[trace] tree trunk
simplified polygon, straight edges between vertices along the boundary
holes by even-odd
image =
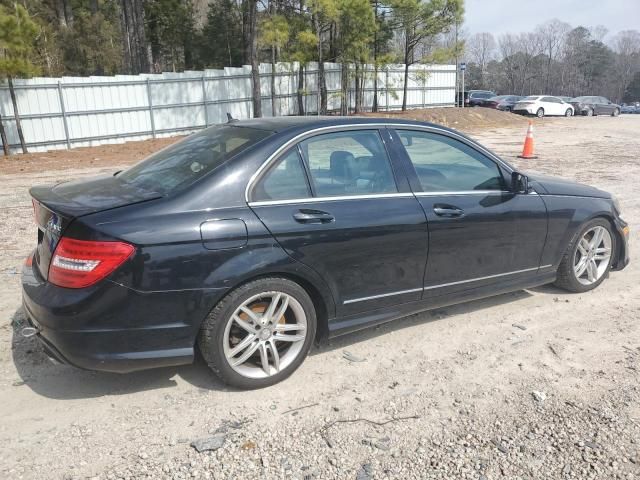
[[[360,92],[361,94],[360,85],[360,66],[357,61],[355,64],[355,98],[354,113],[356,114],[360,113],[361,108],[360,101],[361,103]]]
[[[142,0],[121,0],[120,6],[123,44],[125,69],[130,73],[134,74],[150,72],[153,61],[151,53],[151,49],[146,40],[145,31],[145,20],[143,4]]]
[[[327,90],[324,66],[323,49],[322,34],[317,15],[313,16],[314,29],[318,39],[317,45],[318,51],[318,84],[320,92],[320,115],[327,115]]]
[[[301,62],[298,67],[298,115],[303,116],[304,114],[304,67]]]
[[[276,50],[274,45],[271,48],[271,79],[270,77],[271,83],[270,87],[271,93],[271,104],[272,116],[276,116],[279,114],[276,110],[276,82],[275,80],[276,76]]]
[[[17,105],[14,86],[12,77],[8,77],[8,81],[11,99],[13,108],[16,127],[18,134],[23,154],[24,153],[28,153],[28,151],[24,137]]]
[[[408,60],[405,56],[404,80],[403,83],[403,97],[401,110],[406,112],[407,108],[407,99],[408,83],[409,65]]]
[[[349,81],[348,77],[349,73],[349,64],[343,60],[341,64],[341,93],[342,91],[341,100],[341,115],[345,116],[349,114]]]
[[[372,112],[377,112],[378,110],[378,49],[378,38],[377,34],[378,30],[377,27],[374,31],[373,48],[374,73],[373,86],[373,97]],[[374,7],[375,24],[378,25],[378,20],[379,18],[378,14],[379,4],[377,0],[376,1]]]
[[[0,140],[1,138],[4,154],[6,156],[12,155],[11,154],[5,130],[1,114],[0,115]]]
[[[251,69],[252,91],[253,115],[254,118],[258,118],[262,117],[260,80],[259,73],[258,51],[257,46],[257,0],[246,0],[247,4],[248,23],[249,33],[248,31],[249,50]]]

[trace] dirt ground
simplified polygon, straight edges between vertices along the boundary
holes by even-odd
[[[237,478],[356,479],[385,478],[492,479],[640,478],[640,286],[639,247],[634,233],[640,222],[640,116],[544,119],[535,124],[536,160],[517,160],[527,125],[518,116],[512,126],[471,126],[470,134],[522,169],[556,175],[589,183],[617,194],[632,231],[630,267],[614,274],[592,293],[572,294],[547,286],[420,314],[381,327],[343,337],[316,349],[289,380],[270,388],[246,393],[227,389],[201,364],[122,375],[88,372],[49,363],[34,340],[16,335],[24,319],[20,304],[20,267],[37,239],[27,187],[115,170],[170,140],[33,155],[26,164],[2,166],[0,196],[0,281],[0,479],[80,478]],[[225,444],[213,452],[197,453],[190,442],[212,436]]]

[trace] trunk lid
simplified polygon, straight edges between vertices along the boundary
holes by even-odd
[[[65,182],[52,186],[38,186],[30,189],[33,203],[35,220],[38,228],[37,245],[33,260],[44,279],[47,280],[50,262],[58,242],[71,222],[76,218],[86,215],[127,205],[155,199],[162,196],[158,193],[142,189],[138,186],[123,182],[116,177],[109,175],[86,180]]]

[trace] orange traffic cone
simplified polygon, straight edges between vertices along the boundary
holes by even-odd
[[[534,155],[533,125],[530,120],[525,140],[522,154],[517,157],[527,159],[534,159],[538,157]]]

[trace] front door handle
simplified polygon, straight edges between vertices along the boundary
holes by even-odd
[[[318,210],[306,209],[301,209],[293,214],[293,218],[298,222],[308,224],[319,224],[330,223],[334,221],[335,219],[333,215],[327,212]]]
[[[458,218],[464,216],[464,211],[458,207],[447,205],[435,205],[433,209],[434,212],[437,216],[449,218]]]

